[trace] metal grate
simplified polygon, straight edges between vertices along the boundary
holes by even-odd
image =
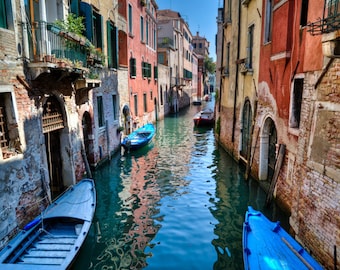
[[[63,119],[62,114],[61,114],[57,112],[52,112],[54,113],[49,113],[45,114],[42,118],[43,124],[43,133],[47,133],[53,131],[64,128],[64,123]]]
[[[325,0],[324,5],[324,7],[323,18],[311,23],[307,24],[308,28],[308,32],[309,32],[313,35],[317,35],[329,33],[333,32],[339,29],[340,29],[340,7],[339,2],[340,0]]]

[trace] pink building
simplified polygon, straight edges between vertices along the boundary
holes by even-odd
[[[127,49],[129,79],[128,80],[128,93],[129,97],[128,112],[125,120],[125,124],[128,128],[131,131],[149,122],[155,122],[157,118],[157,114],[156,105],[158,101],[157,80],[158,76],[157,61],[157,36],[156,13],[158,6],[154,0],[149,1],[141,0],[136,1],[129,1],[127,5],[128,32]]]

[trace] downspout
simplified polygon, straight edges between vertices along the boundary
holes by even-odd
[[[224,25],[225,7],[225,1],[223,1],[223,14],[222,19],[223,17],[222,24],[222,37],[221,44],[222,42],[220,65],[220,78],[219,101],[218,112],[222,111],[221,110],[221,105],[222,93],[222,89],[223,79],[222,81],[223,73],[223,66],[224,48],[224,30],[225,32]]]
[[[235,135],[236,117],[236,106],[238,87],[239,69],[239,65],[237,62],[238,58],[239,60],[240,50],[240,33],[241,7],[241,1],[237,1],[239,2],[238,9],[239,12],[238,17],[238,33],[237,50],[236,69],[236,78],[235,85],[233,111],[233,118],[232,137],[232,141],[234,144],[235,139]]]

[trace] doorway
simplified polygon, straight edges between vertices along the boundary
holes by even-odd
[[[42,119],[43,131],[45,139],[46,153],[50,182],[51,197],[53,199],[63,192],[65,188],[63,176],[63,166],[61,148],[61,133],[64,127],[64,121],[62,112],[60,104],[56,97],[50,95],[47,99],[43,107],[43,115]]]
[[[275,124],[273,120],[269,116],[265,121],[260,138],[260,158],[259,163],[260,161],[259,172],[259,180],[271,180],[272,176],[273,176],[275,167],[277,151],[277,132]]]

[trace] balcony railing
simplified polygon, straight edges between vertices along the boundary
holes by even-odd
[[[184,78],[176,77],[171,77],[171,82],[170,80],[171,86],[172,87],[181,87],[187,85],[185,84],[185,80]]]
[[[158,48],[168,48],[175,49],[174,43],[173,39],[172,39],[168,37],[160,37],[162,38],[158,38],[158,40],[157,44]]]
[[[308,24],[308,32],[309,32],[313,35],[317,35],[329,33],[333,32],[339,29],[340,29],[340,6],[339,4],[340,0],[324,0],[324,5],[323,18],[318,20],[319,21],[313,22]]]
[[[32,27],[28,28],[27,29],[29,44],[29,50],[30,54],[29,57],[31,62],[45,62],[58,63],[59,61],[63,61],[74,66],[86,67],[103,62],[99,52],[92,50],[93,46],[85,37],[80,36],[64,31],[52,24],[40,21],[33,23]]]

